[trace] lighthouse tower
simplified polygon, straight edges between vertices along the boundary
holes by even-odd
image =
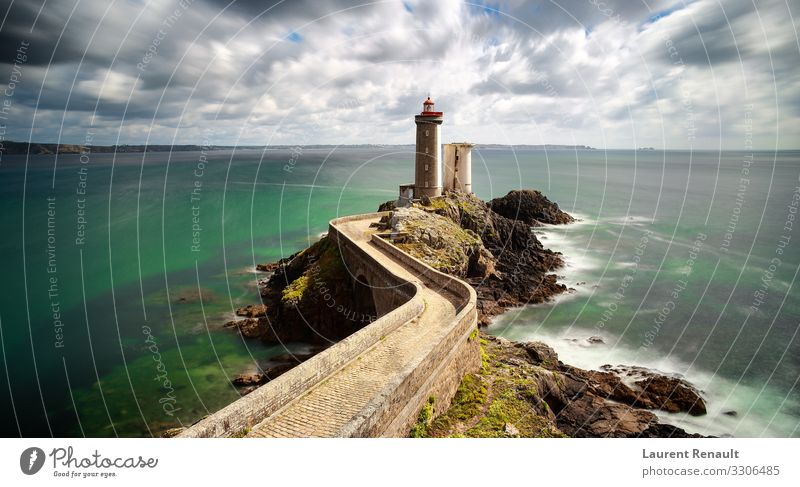
[[[423,103],[423,109],[421,113],[415,116],[416,129],[416,148],[415,171],[414,198],[418,199],[425,196],[430,197],[440,196],[442,192],[441,169],[440,127],[443,122],[443,112],[437,112],[434,108],[434,103],[429,96]]]

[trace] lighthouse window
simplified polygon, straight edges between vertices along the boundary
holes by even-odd
[[[428,166],[429,168],[428,164],[425,164],[424,169],[425,167],[425,171],[428,171]]]
[[[429,151],[427,147],[426,146],[425,150],[426,155]]]
[[[425,136],[429,136],[429,130],[425,130]]]

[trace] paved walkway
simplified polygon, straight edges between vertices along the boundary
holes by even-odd
[[[453,303],[456,297],[440,294],[436,286],[429,287],[422,277],[422,296],[426,306],[422,314],[417,318],[401,326],[338,371],[255,426],[248,436],[255,437],[339,437],[342,427],[350,421],[400,373],[410,363],[427,354],[451,326],[457,311]],[[417,277],[368,241],[374,230],[368,226],[376,220],[359,220],[338,225],[339,232],[344,233],[391,271],[408,280],[421,280]]]

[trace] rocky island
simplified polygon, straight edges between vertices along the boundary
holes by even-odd
[[[607,365],[600,370],[585,370],[562,363],[553,349],[540,342],[517,343],[475,331],[480,340],[482,363],[479,371],[465,376],[450,404],[437,404],[432,398],[423,408],[410,436],[535,437],[694,437],[680,428],[661,423],[652,411],[683,412],[695,415],[705,414],[705,404],[698,390],[681,378],[668,376],[635,366]],[[435,269],[467,281],[477,292],[478,323],[481,327],[508,308],[545,301],[568,290],[553,272],[564,264],[560,253],[544,248],[531,227],[569,223],[575,220],[538,191],[518,190],[486,203],[469,193],[451,192],[398,208],[393,200],[380,206],[379,211],[386,212],[376,228],[395,245]],[[318,345],[318,350],[357,331],[376,318],[374,304],[359,293],[360,286],[346,268],[335,242],[325,235],[311,247],[279,261],[258,266],[272,274],[260,283],[262,302],[236,310],[240,318],[224,325],[237,330],[244,336],[270,344],[300,341]],[[257,373],[243,374],[233,380],[244,395],[312,356],[313,352],[303,355],[288,354],[271,360],[270,366]]]

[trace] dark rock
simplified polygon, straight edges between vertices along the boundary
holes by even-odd
[[[274,272],[278,269],[280,265],[276,262],[271,262],[273,263],[261,264],[257,264],[256,267],[257,270],[263,272]]]
[[[255,338],[261,336],[265,328],[261,324],[260,320],[255,318],[246,318],[239,320],[233,320],[226,323],[223,327],[232,328],[236,328],[245,338]]]
[[[559,362],[557,353],[549,346],[541,342],[528,342],[521,345],[528,354],[531,359],[536,365],[540,365],[546,368],[553,368],[557,366]]]
[[[273,272],[260,288],[261,304],[239,309],[250,319],[257,319],[259,324],[257,328],[250,321],[244,324],[243,336],[258,336],[264,343],[273,344],[290,342],[327,343],[345,338],[375,319],[374,302],[370,299],[358,299],[353,292],[354,280],[342,262],[338,246],[330,237],[325,236],[309,247],[268,266]]]
[[[587,342],[591,344],[605,344],[605,343],[602,337],[596,336],[592,336],[588,338],[587,337]]]
[[[236,376],[232,381],[232,383],[237,386],[252,386],[264,384],[268,381],[268,377],[266,375],[258,373],[246,373]]]
[[[703,436],[699,434],[692,434],[687,432],[681,428],[672,425],[661,423],[653,423],[646,429],[640,433],[631,435],[628,437],[649,438],[703,438]]]
[[[295,367],[298,364],[294,363],[288,363],[284,364],[280,364],[272,367],[266,370],[265,373],[267,380],[272,380]]]
[[[240,396],[244,396],[254,391],[260,387],[258,386],[247,386],[243,387],[240,387],[238,390]]]
[[[457,224],[460,228],[478,236],[482,245],[468,246],[462,244],[470,240],[465,237],[459,237],[460,244],[456,245],[468,258],[467,264],[454,266],[459,271],[455,274],[464,278],[475,288],[478,299],[479,322],[486,324],[490,317],[504,312],[507,308],[546,301],[553,296],[566,291],[566,286],[559,284],[556,276],[548,273],[564,265],[561,255],[544,248],[528,224],[507,218],[493,211],[488,204],[473,195],[447,191],[443,197],[430,200],[414,206],[427,212],[442,216]],[[444,226],[439,219],[435,224],[433,218],[426,229],[440,229]],[[397,231],[387,218],[386,230]]]
[[[282,363],[265,369],[263,373],[253,372],[240,374],[231,381],[236,386],[240,388],[240,394],[245,395],[251,392],[260,386],[276,378],[295,367],[298,363],[297,361],[289,363]]]
[[[187,428],[184,427],[173,427],[175,428],[170,428],[160,432],[158,436],[162,438],[172,438],[176,436],[182,432]]]
[[[189,287],[183,288],[172,294],[172,302],[176,304],[185,304],[202,302],[206,303],[215,301],[217,297],[215,291],[208,289],[202,289],[195,287]]]
[[[738,415],[737,411],[733,410],[729,410],[724,412],[721,414],[733,417],[737,417]]]
[[[689,383],[680,377],[664,375],[643,367],[620,365],[616,366],[605,365],[601,368],[607,372],[593,372],[593,379],[598,385],[603,382],[604,386],[598,387],[602,396],[610,386],[614,393],[605,396],[628,404],[632,404],[651,409],[659,409],[669,412],[686,412],[694,416],[706,414],[706,405],[699,392]],[[619,381],[620,376],[629,377],[634,380],[632,389]],[[607,375],[612,374],[616,379]]]
[[[565,384],[563,378],[557,378],[553,373],[547,374],[542,373],[538,377],[538,384],[537,391],[539,395],[539,399],[545,402],[549,408],[551,416],[559,413],[576,397],[580,396],[585,392],[585,388],[581,388],[579,383],[573,381],[569,384]]]
[[[535,190],[513,190],[503,197],[494,199],[490,202],[490,206],[493,211],[509,219],[519,221],[532,226],[542,223],[547,224],[565,224],[575,221],[570,215],[560,210],[557,204],[551,201],[540,192]]]
[[[634,383],[647,395],[657,408],[670,412],[687,412],[692,415],[696,416],[703,415],[707,413],[705,402],[694,388],[683,380],[663,376],[655,375]]]
[[[395,209],[396,207],[396,200],[390,200],[379,205],[378,210],[378,212],[391,211]]]
[[[640,435],[658,421],[656,415],[648,411],[636,409],[626,405],[608,402],[601,398],[591,394],[586,394],[568,404],[556,417],[558,428],[572,437],[626,437]]]
[[[269,358],[271,362],[276,362],[280,363],[284,362],[297,363],[301,363],[305,361],[319,353],[323,349],[319,349],[306,353],[288,353]]]
[[[262,305],[248,305],[244,307],[238,308],[235,313],[236,315],[246,317],[253,318],[262,317],[266,316],[267,309],[265,305],[261,304]]]
[[[635,391],[621,381],[620,377],[611,372],[588,370],[581,369],[567,365],[563,365],[560,369],[567,375],[585,382],[589,391],[593,394],[629,405],[649,409],[653,409],[654,405]]]

